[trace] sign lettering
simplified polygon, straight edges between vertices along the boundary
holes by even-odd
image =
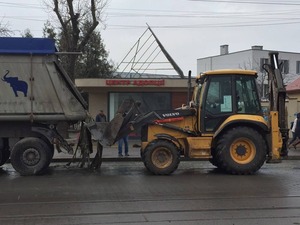
[[[106,80],[106,85],[111,86],[164,86],[165,84],[165,80],[133,80],[117,79],[113,79],[111,80]]]

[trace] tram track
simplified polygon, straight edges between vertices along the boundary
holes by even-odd
[[[299,173],[294,169],[298,162],[288,161],[280,167],[263,168],[260,174],[253,176],[234,176],[221,174],[194,163],[184,163],[184,169],[180,170],[173,176],[155,176],[139,172],[140,167],[135,164],[132,168],[124,171],[129,165],[122,166],[113,164],[102,169],[100,173],[89,173],[59,169],[46,176],[36,177],[22,177],[8,174],[1,179],[0,206],[0,225],[87,225],[104,224],[115,225],[119,224],[126,225],[134,224],[143,225],[194,225],[198,224],[205,225],[251,225],[255,224],[264,225],[300,224],[300,192]]]
[[[257,218],[261,219],[290,218],[300,219],[300,196],[283,196],[259,198],[252,196],[250,197],[239,198],[233,197],[229,198],[195,198],[185,199],[181,198],[171,199],[153,199],[117,200],[69,201],[41,202],[5,203],[0,204],[0,224],[10,224],[10,222],[23,221],[43,221],[43,224],[48,224],[44,221],[74,221],[79,220],[84,222],[77,224],[84,224],[89,221],[94,220],[102,221],[105,217],[107,222],[114,222],[117,216],[122,224],[123,217],[134,219],[130,222],[144,222],[156,220],[152,218],[160,217],[160,221],[181,221],[178,215],[186,221],[199,221],[203,220],[207,221],[215,219],[220,220],[224,219],[227,220],[236,218],[250,220]],[[249,202],[249,207],[243,206],[245,202]],[[260,202],[270,202],[265,205]],[[283,206],[279,203],[286,202]],[[219,206],[222,201],[223,207]],[[44,210],[53,209],[48,212]],[[190,220],[188,217],[195,218]]]
[[[17,215],[0,217],[0,224],[4,224],[8,225],[13,224],[15,225],[20,224],[61,224],[60,221],[68,221],[63,223],[64,224],[86,224],[120,224],[124,223],[135,224],[159,223],[182,222],[182,224],[186,224],[186,222],[221,221],[230,221],[234,224],[235,220],[251,221],[264,220],[294,219],[294,221],[299,221],[300,215],[298,214],[300,207],[279,207],[277,208],[270,207],[266,208],[255,209],[251,208],[235,209],[222,208],[201,210],[171,210],[159,211],[155,210],[139,211],[122,211],[90,213],[74,213],[68,214],[64,213],[58,214],[49,214],[39,215],[35,214],[27,215]]]

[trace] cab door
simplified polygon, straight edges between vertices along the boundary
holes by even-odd
[[[213,76],[209,76],[207,79],[207,83],[205,86],[204,94],[202,102],[201,119],[200,117],[201,123],[201,132],[207,133],[214,132],[226,118],[233,114],[234,107],[233,103],[235,100],[233,93],[234,91],[232,77],[231,75],[217,75]]]

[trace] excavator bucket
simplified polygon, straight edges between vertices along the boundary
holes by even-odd
[[[96,141],[97,139],[102,146],[110,146],[123,137],[147,124],[151,123],[155,123],[155,121],[173,117],[172,115],[176,115],[174,117],[194,115],[195,111],[193,110],[165,110],[153,111],[146,113],[142,113],[139,108],[141,102],[135,102],[131,99],[129,100],[127,99],[122,103],[117,112],[115,117],[109,122],[92,122],[86,125]],[[171,129],[180,129],[171,125],[163,124],[165,125],[160,124]],[[185,133],[189,131],[184,130]]]
[[[117,112],[115,117],[109,122],[90,122],[87,126],[94,138],[99,141],[101,145],[105,146],[109,146],[113,144],[121,138],[129,134],[133,130],[130,125],[130,121],[133,121],[136,117],[140,115],[141,113],[139,109],[140,104],[139,102],[135,102],[131,99],[126,99],[122,103]]]

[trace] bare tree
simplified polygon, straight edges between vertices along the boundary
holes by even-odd
[[[10,34],[14,33],[10,30],[9,31],[8,24],[9,23],[3,24],[3,22],[1,19],[0,24],[0,36],[3,37],[7,37],[12,35]]]
[[[33,34],[31,32],[29,28],[26,28],[21,34],[22,37],[27,38],[33,38]]]
[[[253,61],[249,59],[248,60],[243,62],[243,65],[239,65],[239,68],[242,69],[248,69],[257,71],[258,76],[257,78],[257,82],[258,90],[260,98],[264,99],[266,97],[265,95],[267,90],[264,90],[267,88],[265,84],[267,84],[268,79],[267,74],[262,68],[260,64],[260,61],[255,59]]]
[[[61,43],[59,43],[60,51],[75,52],[79,52],[83,51],[91,36],[93,32],[99,24],[103,24],[103,13],[104,9],[107,4],[107,0],[92,0],[88,1],[76,0],[48,0],[46,3],[51,10],[52,8],[60,25],[61,33]],[[74,80],[75,76],[75,65],[78,58],[78,54],[69,54],[66,58],[66,69],[71,79]],[[83,22],[89,21],[89,27],[84,33],[82,29]]]

